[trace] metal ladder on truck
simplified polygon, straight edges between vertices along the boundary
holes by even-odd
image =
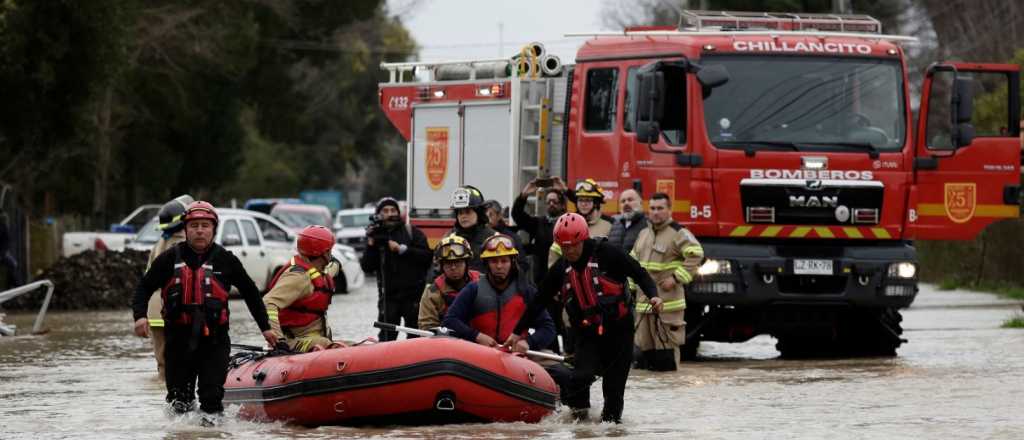
[[[32,334],[38,334],[42,329],[42,323],[45,317],[54,289],[54,285],[52,281],[48,280],[39,280],[28,284],[1,292],[0,293],[0,306],[5,302],[28,293],[35,292],[44,287],[46,288],[46,295],[36,316],[32,331]],[[3,321],[4,314],[0,313],[0,337],[7,336],[14,336],[18,328],[12,324],[5,324]]]
[[[564,147],[565,114],[563,113],[568,83],[568,69],[564,69],[562,75],[553,77],[513,77],[511,82],[512,118],[512,125],[515,137],[513,144],[517,151],[515,167],[518,171],[517,182],[517,190],[533,179],[543,177],[565,176]],[[532,196],[528,202],[527,211],[540,216],[540,206]]]

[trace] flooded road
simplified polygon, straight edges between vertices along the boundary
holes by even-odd
[[[998,328],[1003,321],[1021,310],[1019,305],[983,293],[937,291],[926,285],[912,308],[903,312],[906,343],[899,350],[899,357],[808,361],[778,360],[773,338],[762,336],[744,344],[702,344],[702,361],[692,362],[676,373],[633,372],[628,384],[623,425],[571,423],[565,413],[556,414],[536,425],[510,424],[361,428],[327,427],[312,429],[276,424],[251,423],[229,417],[217,428],[201,428],[193,417],[177,418],[164,414],[164,385],[157,380],[149,341],[132,337],[130,311],[51,313],[47,318],[48,335],[0,338],[0,439],[73,438],[77,439],[332,438],[597,438],[607,437],[728,439],[841,438],[912,439],[923,438],[1024,438],[1024,331]],[[337,295],[328,315],[336,336],[354,340],[376,334],[371,325],[375,312],[376,289],[372,282],[349,295]],[[242,301],[232,301],[232,336],[235,343],[259,344],[262,340]],[[31,328],[32,315],[15,315],[6,318],[24,330]],[[600,412],[600,386],[594,384],[592,417]]]

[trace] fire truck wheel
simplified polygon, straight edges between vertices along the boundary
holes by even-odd
[[[901,326],[902,316],[896,309],[886,308],[887,309],[864,310],[856,312],[851,312],[840,329],[839,340],[841,349],[847,354],[853,356],[896,356],[896,350],[904,341],[901,336],[903,330]]]

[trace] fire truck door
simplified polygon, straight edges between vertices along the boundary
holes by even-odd
[[[411,152],[407,166],[409,185],[409,203],[411,209],[449,209],[451,195],[461,183],[462,131],[459,104],[453,103],[416,105],[413,109],[413,137],[410,143]]]
[[[919,113],[914,166],[914,182],[911,188],[906,219],[907,237],[918,239],[972,239],[989,224],[1002,219],[1019,217],[1019,201],[1021,153],[1021,144],[1018,137],[1020,113],[1019,69],[1017,65],[995,64],[949,63],[931,66],[926,74]]]
[[[509,101],[464,103],[464,158],[463,179],[464,183],[478,188],[487,199],[496,199],[504,206],[509,206],[513,198],[514,178],[517,165],[514,149],[511,145],[511,137],[509,106]]]
[[[661,133],[657,141],[649,144],[638,140],[629,132],[633,147],[633,158],[646,202],[655,191],[668,194],[672,201],[672,211],[674,219],[688,225],[695,222],[708,221],[713,214],[710,193],[705,203],[695,203],[692,199],[692,184],[694,157],[689,132],[692,128],[688,121],[687,73],[682,69],[667,68],[663,70],[664,85],[663,96],[664,107],[659,123]],[[626,97],[641,94],[637,69],[628,70]],[[634,110],[631,105],[626,110],[625,120],[630,121]],[[633,124],[627,122],[625,131],[632,132]]]

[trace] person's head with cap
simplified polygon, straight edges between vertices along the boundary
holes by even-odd
[[[377,204],[375,208],[375,214],[378,215],[385,224],[391,226],[401,223],[401,215],[400,206],[397,200],[391,197],[383,197]]]

